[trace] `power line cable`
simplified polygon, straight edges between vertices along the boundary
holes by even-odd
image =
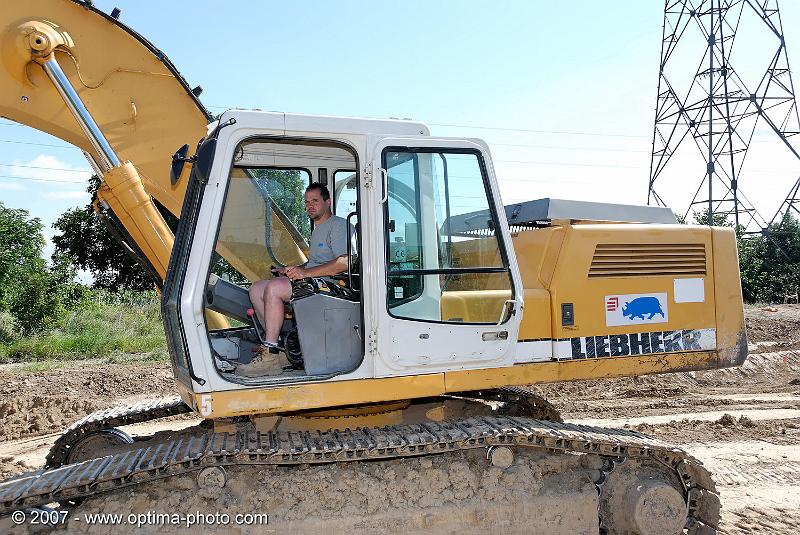
[[[629,184],[631,181],[611,181],[599,179],[596,181],[579,181],[557,178],[543,178],[523,177],[521,178],[498,178],[499,184],[510,182],[535,183],[549,183],[572,184],[590,184],[605,185],[614,184],[618,185]]]
[[[559,166],[591,167],[625,168],[626,169],[649,169],[649,167],[643,166],[630,166],[611,164],[589,164],[561,162],[547,162],[537,161],[515,160],[507,160],[493,159],[493,162],[504,163],[514,163],[538,165]]]
[[[69,145],[63,145],[43,143],[26,142],[22,141],[10,140],[6,140],[0,139],[0,143],[5,143],[27,145],[49,147],[67,149],[78,149],[77,147]]]
[[[0,166],[7,167],[26,168],[31,169],[46,170],[66,172],[81,173],[91,173],[91,170],[80,170],[64,168],[56,168],[50,167],[36,166],[17,164],[10,164],[0,163]]]
[[[650,150],[638,149],[624,149],[612,148],[590,147],[579,147],[571,146],[549,145],[523,144],[503,143],[490,143],[491,146],[497,146],[540,149],[573,150],[580,151],[621,152],[633,152],[650,153]],[[40,143],[1,139],[0,143],[7,143],[67,149],[77,149],[79,148],[71,145],[65,145],[46,143]]]
[[[483,130],[505,131],[512,132],[547,133],[561,135],[573,135],[607,137],[619,137],[632,138],[651,139],[651,136],[605,132],[566,131],[562,130],[530,129],[492,126],[467,125],[446,123],[423,123],[429,126],[433,126]],[[6,126],[19,127],[28,125],[17,123],[4,123],[0,122],[0,126]],[[208,105],[207,108],[221,109],[228,110],[235,107],[217,106]],[[596,150],[587,148],[580,147],[575,150]],[[494,145],[506,145],[510,146],[513,144],[491,143]],[[762,143],[770,141],[755,140],[756,143]],[[549,148],[551,147],[531,145],[535,147]],[[51,145],[65,148],[68,146],[56,145]],[[514,146],[528,146],[526,145],[513,145]],[[599,150],[607,150],[605,149],[596,149]]]
[[[621,149],[611,148],[589,147],[560,146],[558,145],[544,145],[522,144],[498,143],[489,143],[490,146],[501,146],[525,148],[547,149],[566,150],[589,151],[623,152],[651,153],[651,150],[637,149]]]
[[[645,138],[649,140],[649,136],[636,135],[630,134],[608,133],[598,133],[575,131],[545,130],[537,129],[514,128],[487,126],[482,126],[438,123],[425,123],[431,126],[449,127],[482,130],[491,130],[517,132],[544,133],[564,135],[602,136],[607,137]]]
[[[73,181],[53,179],[49,179],[29,177],[24,177],[5,175],[0,175],[0,178],[6,179],[23,180],[46,182],[60,183],[65,184],[79,184],[84,185],[88,182],[84,181]]]

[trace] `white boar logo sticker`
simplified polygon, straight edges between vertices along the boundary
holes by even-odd
[[[619,326],[658,323],[668,322],[667,293],[656,293],[654,294],[633,294],[605,296],[606,326]]]

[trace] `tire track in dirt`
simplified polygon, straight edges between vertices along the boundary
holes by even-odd
[[[707,468],[713,472],[722,503],[722,522],[718,533],[734,535],[754,533],[798,533],[800,525],[800,440],[795,440],[793,444],[778,445],[762,440],[748,440],[733,442],[714,442],[684,446],[693,454],[702,460]]]

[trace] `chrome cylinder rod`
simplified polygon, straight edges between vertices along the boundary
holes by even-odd
[[[43,62],[43,68],[53,83],[69,109],[77,121],[93,147],[99,159],[98,165],[105,170],[120,166],[121,162],[95,121],[64,73],[54,56]]]

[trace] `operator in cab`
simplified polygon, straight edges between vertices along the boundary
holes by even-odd
[[[286,351],[279,343],[279,335],[284,319],[284,304],[290,300],[292,291],[290,280],[296,280],[312,277],[324,277],[338,274],[347,270],[347,253],[349,234],[347,221],[343,218],[332,214],[332,203],[329,190],[326,186],[318,183],[311,183],[306,189],[304,195],[304,206],[307,214],[314,224],[314,229],[310,237],[308,262],[300,266],[289,266],[273,271],[274,278],[254,282],[250,288],[249,295],[255,314],[265,333],[265,346],[276,352]],[[274,368],[263,361],[261,352],[247,365],[238,366],[237,373],[250,375],[262,368]]]

